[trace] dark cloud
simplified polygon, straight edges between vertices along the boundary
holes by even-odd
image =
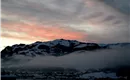
[[[43,27],[45,24],[51,26],[56,27],[51,29],[53,29],[57,28],[57,26],[58,25],[66,30],[62,32],[59,34],[63,34],[65,36],[66,33],[69,32],[68,35],[71,34],[70,40],[71,39],[77,39],[77,38],[74,38],[74,36],[78,36],[78,40],[79,38],[84,37],[83,40],[86,39],[87,41],[90,40],[90,41],[94,40],[102,42],[116,42],[116,41],[120,42],[129,41],[127,40],[128,38],[128,14],[122,13],[119,11],[114,7],[113,8],[109,5],[107,5],[103,2],[105,1],[106,2],[108,0],[2,0],[2,28],[6,29],[7,30],[12,30],[10,27],[11,26],[15,27],[13,30],[15,29],[18,31],[16,32],[18,32],[24,29],[30,29],[31,31],[31,27],[28,27],[28,25],[33,25],[34,28],[35,26],[35,29],[39,30],[39,27]],[[39,31],[40,33],[39,34],[38,31],[34,34],[30,36],[39,36],[39,35],[44,33],[44,31]],[[53,33],[57,33],[56,31],[62,28],[59,28],[55,31],[51,31],[53,32],[46,31],[49,35]],[[61,38],[61,36],[59,37],[54,35],[58,35],[59,33],[57,34],[53,34],[53,38]],[[112,5],[115,4],[118,6],[120,5],[117,0],[116,1],[115,3],[111,3]],[[122,10],[122,7],[126,9],[127,11],[127,8],[126,8],[122,6],[118,7]],[[125,3],[127,2],[123,2],[123,5],[127,4]],[[86,37],[86,33],[88,37],[89,36],[89,40],[87,36],[87,39]],[[78,33],[82,31],[85,31],[82,33]],[[40,36],[40,37],[44,37],[46,35],[42,36],[44,35]],[[27,24],[27,25],[23,25],[23,24]],[[17,28],[21,28],[20,29],[16,29]],[[51,38],[45,37],[49,39]],[[123,35],[120,37],[118,36]],[[54,26],[52,25],[56,25],[56,26]]]
[[[130,3],[129,0],[101,0],[103,1],[107,4],[112,6],[113,7],[117,9],[123,13],[124,13],[128,15],[130,15],[130,9],[129,11],[130,7]]]
[[[118,21],[113,22],[113,24],[117,25],[122,23],[122,21],[120,20],[116,20]]]
[[[104,16],[104,13],[103,12],[96,12],[91,14],[88,16],[82,18],[87,19],[92,19],[101,18],[99,17]]]
[[[22,0],[16,1],[18,0],[12,0],[11,4],[10,2],[3,2],[2,5],[2,10],[9,11],[7,12],[12,12],[12,13],[20,16],[24,15],[25,16],[31,16],[35,17],[40,20],[55,21],[64,21],[73,23],[74,21],[71,20],[71,18],[75,18],[72,20],[76,20],[76,18],[75,14],[78,14],[77,9],[80,8],[80,9],[82,8],[82,4],[85,4],[82,2],[77,0],[77,1],[70,0],[70,1],[67,0],[63,3],[67,3],[61,6],[59,3],[63,2],[61,0],[60,2],[56,0],[52,1],[54,0],[44,1],[40,1],[43,3],[37,2],[39,1],[35,2],[28,0],[29,1]],[[71,4],[72,3],[74,4]]]
[[[110,21],[116,19],[116,17],[112,15],[110,15],[106,17],[103,21],[103,22]]]

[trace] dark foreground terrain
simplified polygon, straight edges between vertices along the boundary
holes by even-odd
[[[114,69],[105,69],[95,70],[91,69],[86,71],[80,71],[73,69],[56,68],[52,68],[36,69],[21,69],[11,68],[6,69],[2,68],[1,76],[2,78],[0,79],[5,80],[129,80],[130,78],[130,69],[125,67],[126,68],[119,68],[118,70]]]

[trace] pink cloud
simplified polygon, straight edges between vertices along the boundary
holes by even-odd
[[[70,28],[66,27],[65,29],[65,27],[55,26],[47,26],[35,24],[32,23],[32,25],[30,25],[22,23],[3,23],[1,24],[2,28],[3,28],[9,31],[14,31],[18,33],[21,32],[26,34],[30,36],[30,37],[34,37],[35,39],[33,40],[42,40],[43,37],[43,39],[47,39],[49,40],[62,38],[65,39],[71,39],[83,41],[85,37],[86,39],[86,36],[87,38],[86,33],[80,31],[74,30]],[[20,39],[28,40],[32,40],[32,38],[30,38],[23,36],[17,37],[19,36],[12,36],[11,34],[11,36],[8,34],[3,34],[2,32],[2,36],[5,37],[10,37]]]

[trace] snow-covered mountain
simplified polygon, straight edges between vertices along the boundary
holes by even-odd
[[[43,56],[47,55],[56,56],[60,56],[72,53],[72,52],[84,50],[87,51],[91,51],[99,49],[102,49],[111,48],[111,46],[120,46],[120,47],[124,46],[122,47],[126,46],[130,46],[130,43],[125,43],[109,44],[104,44],[88,43],[81,42],[74,40],[70,40],[60,39],[56,39],[56,40],[44,42],[37,41],[37,42],[27,45],[23,44],[16,44],[12,46],[8,46],[4,49],[1,52],[1,56],[2,58],[11,56],[16,55],[20,55],[33,56],[33,57],[37,55],[45,55]]]
[[[130,49],[130,43],[123,43],[107,44],[87,43],[81,42],[74,40],[70,40],[58,39],[52,41],[42,42],[38,41],[34,43],[28,45],[22,44],[18,44],[11,46],[7,46],[6,48],[1,51],[1,57],[2,57],[1,61],[1,65],[3,72],[1,73],[5,75],[5,71],[9,72],[12,74],[16,73],[14,74],[18,77],[16,78],[23,77],[23,72],[29,78],[28,74],[30,75],[34,75],[35,79],[39,74],[38,78],[41,77],[47,77],[42,74],[47,75],[45,71],[49,70],[52,73],[48,75],[53,78],[56,74],[59,77],[66,77],[66,75],[69,75],[74,76],[75,79],[77,75],[78,80],[82,79],[95,80],[93,79],[109,80],[107,79],[114,80],[123,80],[127,80],[127,77],[129,77],[130,71],[130,56],[129,51],[130,53],[129,47]],[[73,69],[77,71],[72,73],[69,69]],[[59,69],[60,71],[63,67],[63,72],[61,70],[61,74],[59,74]],[[53,68],[57,70],[58,68],[58,72],[54,71],[53,72]],[[35,68],[37,70],[34,72]],[[64,70],[64,69],[68,69],[66,70]],[[122,77],[122,79],[119,78]],[[59,57],[54,57],[57,56]]]
[[[18,54],[30,56],[43,55],[49,55],[58,56],[67,54],[75,51],[84,50],[94,50],[102,48],[97,44],[95,43],[87,43],[81,42],[74,40],[70,40],[58,39],[56,40],[46,42],[42,42],[38,41],[29,45],[21,44],[17,44],[12,46],[8,46],[4,49],[1,51],[1,55],[2,59],[4,57],[15,55]]]
[[[99,44],[100,47],[105,48],[120,48],[124,47],[125,48],[130,48],[130,43],[113,43],[111,44]]]

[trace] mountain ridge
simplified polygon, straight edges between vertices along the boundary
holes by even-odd
[[[123,46],[130,45],[130,43],[125,43],[109,44],[105,44],[89,43],[81,42],[74,40],[73,40],[57,39],[56,40],[43,42],[38,41],[28,45],[24,44],[17,44],[10,46],[5,47],[1,52],[1,58],[9,57],[15,55],[20,55],[31,56],[33,57],[37,55],[41,55],[46,56],[46,55],[55,56],[60,56],[72,53],[73,52],[82,50],[91,51],[99,49],[107,49],[111,47],[109,46],[116,46],[120,45]]]

